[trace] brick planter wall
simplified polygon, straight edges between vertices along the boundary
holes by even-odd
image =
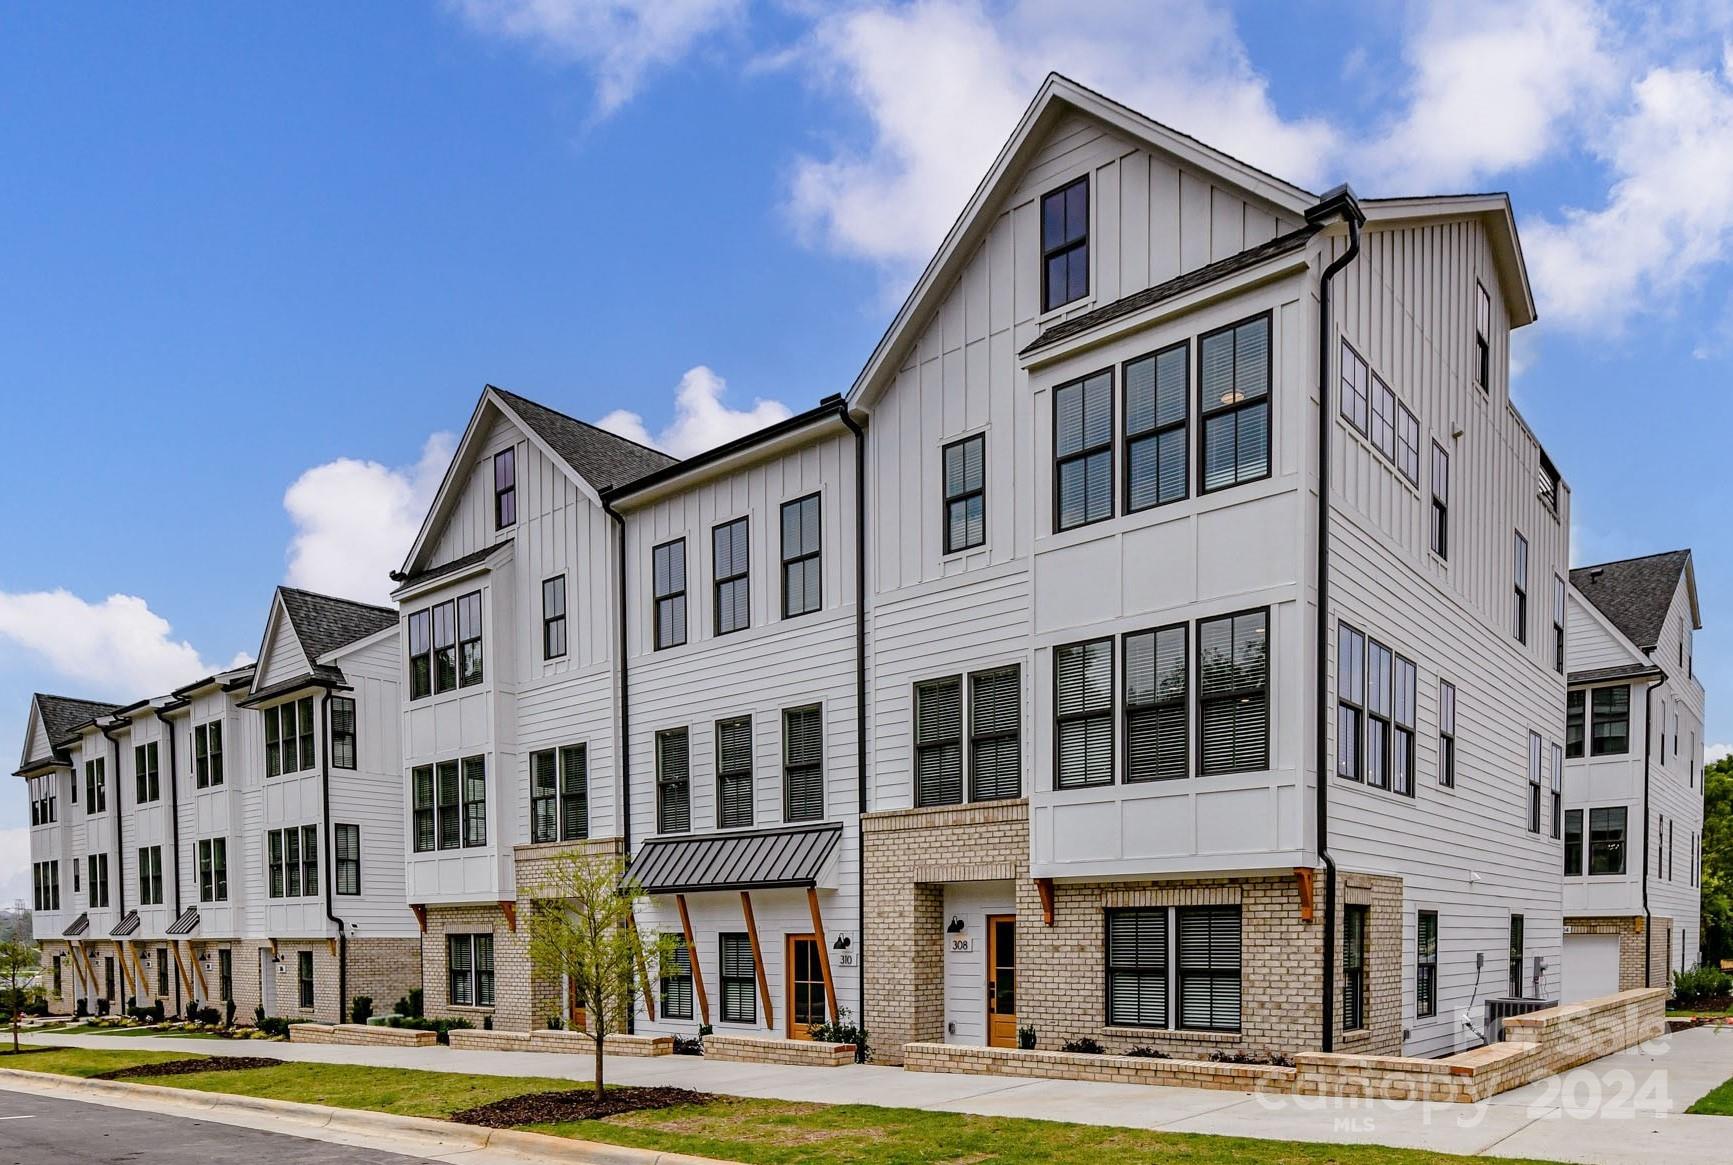
[[[810,1067],[842,1067],[855,1063],[855,1045],[779,1039],[766,1039],[738,1036],[721,1036],[713,1034],[703,1037],[704,1055],[712,1060],[777,1064]]]
[[[405,1047],[423,1047],[437,1044],[436,1032],[392,1027],[381,1025],[369,1025],[300,1023],[290,1026],[290,1042],[313,1044],[362,1045]]]
[[[530,1033],[471,1029],[455,1029],[448,1033],[449,1046],[456,1050],[501,1051],[530,1051]]]
[[[604,1037],[604,1053],[608,1055],[641,1057],[671,1055],[673,1051],[673,1037],[614,1033]],[[587,1035],[579,1031],[549,1029],[528,1033],[529,1050],[539,1052],[594,1055],[594,1041]]]
[[[1260,1065],[1236,1065],[1184,1059],[1159,1059],[1100,1054],[1089,1054],[923,1043],[903,1047],[904,1067],[911,1071],[951,1073],[981,1073],[1011,1076],[1249,1091],[1291,1092],[1296,1073],[1294,1068]]]

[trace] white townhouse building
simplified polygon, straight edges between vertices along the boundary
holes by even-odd
[[[283,587],[274,596],[258,661],[122,707],[40,694],[33,698],[19,774],[30,788],[35,935],[44,950],[45,978],[57,1009],[96,1012],[162,1003],[168,1013],[183,1013],[192,1002],[222,1010],[232,1003],[240,1023],[258,1014],[335,1021],[354,997],[367,994],[387,1006],[420,979],[415,921],[405,905],[396,611]]]
[[[1703,746],[1704,688],[1694,673],[1692,635],[1702,627],[1691,551],[1675,551],[1571,570],[1564,652],[1570,669],[1565,742],[1564,831],[1564,999],[1576,1000],[1636,987],[1670,985],[1671,973],[1697,965],[1701,938],[1700,884],[1703,819]]]
[[[1565,674],[1546,621],[1567,569],[1570,492],[1508,397],[1508,334],[1535,317],[1509,202],[1502,194],[1359,200],[1344,187],[1320,196],[1263,173],[1056,75],[1047,81],[847,394],[754,435],[679,463],[499,389],[486,389],[402,574],[409,900],[422,920],[429,1011],[482,1014],[518,1030],[573,1016],[558,986],[528,968],[519,924],[536,859],[573,843],[628,857],[650,903],[639,924],[678,934],[683,952],[644,998],[639,1030],[789,1036],[844,1007],[864,1016],[878,1057],[895,1063],[909,1040],[1010,1044],[1029,1026],[1042,1048],[1088,1036],[1115,1050],[1440,1052],[1479,1039],[1490,998],[1556,999],[1561,989]]]

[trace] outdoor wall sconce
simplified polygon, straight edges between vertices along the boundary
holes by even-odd
[[[852,939],[846,935],[839,935],[833,943],[833,949],[838,950],[847,950],[851,945]]]
[[[947,934],[955,934],[962,933],[965,929],[965,924],[963,919],[959,916],[954,916],[945,930]]]

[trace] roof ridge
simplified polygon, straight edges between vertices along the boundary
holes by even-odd
[[[1571,573],[1593,570],[1612,566],[1680,555],[1690,555],[1692,552],[1689,546],[1677,549],[1604,561],[1603,562],[1571,567]]]
[[[282,592],[288,592],[307,596],[318,600],[342,603],[390,614],[395,618],[399,613],[396,608],[331,594],[290,586],[286,584],[279,584],[277,589]]]
[[[85,697],[76,697],[38,691],[32,693],[33,698],[56,700],[67,702],[97,705],[105,705],[109,707],[119,707],[122,705],[108,701],[90,699]]]
[[[593,431],[607,436],[644,451],[666,458],[672,463],[677,463],[683,459],[674,457],[664,451],[572,415],[538,401],[497,385],[490,383],[485,386],[491,390],[509,398],[529,404]]]

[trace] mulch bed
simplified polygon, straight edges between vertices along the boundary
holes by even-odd
[[[275,1067],[286,1062],[278,1059],[259,1057],[211,1057],[175,1060],[137,1065],[97,1074],[94,1079],[114,1080],[183,1075],[216,1071],[248,1070]]]
[[[607,1088],[599,1100],[592,1088],[528,1094],[501,1100],[451,1114],[452,1121],[491,1128],[508,1129],[526,1125],[563,1123],[596,1119],[634,1112],[708,1103],[717,1099],[711,1094],[675,1087]]]

